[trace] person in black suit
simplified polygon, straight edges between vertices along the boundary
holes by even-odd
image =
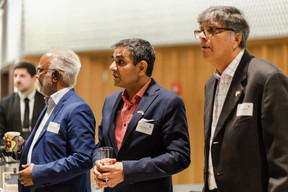
[[[44,96],[36,90],[34,86],[36,79],[36,71],[35,67],[32,63],[21,61],[15,66],[14,71],[14,84],[18,91],[18,92],[3,98],[0,103],[0,137],[1,141],[6,132],[11,131],[15,131],[19,132],[24,139],[28,139],[31,132],[34,127],[39,115],[45,106]],[[26,107],[29,106],[29,114]],[[29,99],[29,102],[27,99],[25,104],[25,98]],[[25,108],[26,110],[26,118],[25,115]],[[0,143],[2,144],[2,140]]]
[[[287,116],[288,106],[288,78],[280,69],[270,62],[251,56],[245,49],[249,33],[249,26],[241,11],[234,7],[226,6],[215,6],[209,8],[199,15],[198,20],[201,29],[194,32],[196,38],[200,40],[202,55],[204,59],[215,66],[215,72],[206,83],[205,90],[204,125],[205,147],[204,192],[214,191],[223,192],[283,192],[288,190],[288,120]]]

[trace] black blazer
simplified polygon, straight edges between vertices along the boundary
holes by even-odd
[[[269,62],[261,59],[250,56],[246,50],[243,56],[233,78],[217,124],[212,143],[211,151],[214,173],[219,192],[282,192],[288,190],[288,120],[287,116],[288,108],[288,78],[276,66]],[[208,191],[207,179],[208,175],[208,157],[210,145],[210,137],[214,96],[217,83],[216,77],[212,76],[208,81],[205,87],[204,126],[205,144],[204,192]],[[244,113],[240,114],[238,106],[243,106],[249,103],[253,104],[252,109],[252,115]]]
[[[29,137],[30,133],[27,134],[27,132],[23,133],[22,130],[21,120],[20,107],[20,98],[17,92],[13,94],[3,98],[0,103],[0,137],[1,141],[0,145],[2,145],[2,139],[4,135],[7,131],[19,131],[25,140]],[[32,129],[32,131],[34,127],[39,116],[41,112],[45,106],[44,96],[36,90],[34,106],[31,124]]]

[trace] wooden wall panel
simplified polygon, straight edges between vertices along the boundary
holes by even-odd
[[[112,62],[111,56],[113,51],[108,51],[106,52],[102,52],[99,54],[79,54],[82,64],[77,83],[75,89],[80,96],[90,105],[92,109],[96,119],[96,124],[98,128],[99,123],[100,124],[102,116],[101,111],[102,113],[102,106],[107,95],[111,94],[119,89],[113,85],[113,79],[112,74],[109,70],[109,67]],[[96,139],[98,134],[96,128]]]
[[[260,40],[256,40],[248,42],[247,46],[247,50],[253,55],[260,58],[265,59],[275,64],[287,75],[288,73],[288,38],[278,38],[280,39]]]
[[[176,82],[181,84],[182,89],[180,96],[185,102],[188,123],[190,135],[191,149],[191,166],[186,170],[173,176],[173,180],[174,184],[198,183],[203,183],[204,140],[203,125],[204,101],[204,87],[206,82],[212,74],[214,70],[214,66],[203,61],[199,44],[188,46],[155,47],[156,60],[152,77],[162,86],[171,90],[171,84]],[[80,58],[82,63],[82,67],[75,88],[77,92],[91,107],[94,113],[96,120],[96,139],[97,137],[97,128],[100,123],[102,107],[105,97],[120,89],[113,86],[113,78],[109,67],[112,62],[111,56],[114,51],[108,51],[79,53]],[[247,50],[253,55],[271,61],[280,67],[288,75],[288,38],[282,39],[264,40],[257,40],[248,42]],[[29,57],[23,58],[35,63],[39,63],[39,56]]]

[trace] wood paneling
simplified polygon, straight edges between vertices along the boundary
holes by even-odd
[[[260,40],[256,40],[248,42],[247,46],[247,50],[253,55],[260,58],[265,59],[275,64],[287,75],[288,75],[288,38],[278,38],[280,39]]]
[[[171,84],[176,82],[181,84],[182,88],[180,96],[185,102],[190,135],[191,149],[191,164],[189,168],[182,172],[173,176],[174,184],[199,183],[203,182],[203,164],[204,159],[203,154],[204,143],[203,139],[204,135],[203,130],[204,92],[205,83],[212,74],[214,69],[212,65],[203,61],[199,45],[190,45],[191,46],[156,47],[156,60],[153,73],[152,75],[159,84],[164,87],[171,90]],[[96,120],[96,128],[100,124],[101,118],[101,112],[103,103],[106,96],[118,90],[113,84],[112,74],[109,70],[109,66],[112,62],[111,57],[113,51],[108,51],[79,53],[82,63],[82,67],[75,88],[77,92],[91,107],[94,113]],[[253,55],[270,61],[274,63],[282,69],[288,75],[288,37],[283,39],[263,40],[257,40],[248,42],[247,50]],[[29,60],[35,63],[39,63],[39,56],[25,58],[25,60]]]
[[[1,77],[0,86],[0,94],[1,98],[9,95],[13,93],[14,91],[14,63],[11,63],[5,67],[4,68],[0,70]]]

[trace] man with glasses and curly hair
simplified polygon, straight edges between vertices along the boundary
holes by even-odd
[[[204,192],[214,191],[225,192],[282,192],[288,190],[288,120],[287,116],[288,108],[288,79],[280,69],[270,62],[251,56],[245,49],[249,33],[249,26],[241,11],[234,7],[226,6],[212,6],[199,15],[198,20],[201,30],[194,30],[195,37],[200,40],[201,49],[204,60],[214,65],[216,69],[214,73],[206,83],[205,90],[204,128],[205,142]]]

